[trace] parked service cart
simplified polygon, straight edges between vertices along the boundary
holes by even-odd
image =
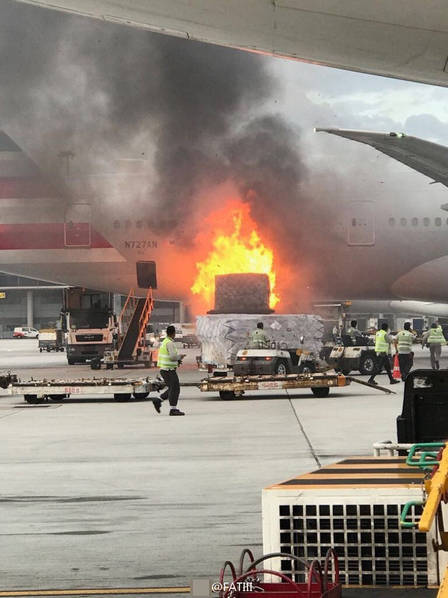
[[[48,352],[53,351],[64,351],[64,333],[62,330],[50,329],[41,329],[39,332],[38,343],[38,347],[40,352],[44,351],[44,350]]]
[[[202,380],[199,387],[202,392],[218,392],[221,399],[226,400],[234,399],[238,396],[243,395],[245,391],[268,390],[277,390],[310,389],[314,396],[321,398],[328,397],[331,387],[344,387],[350,384],[350,379],[342,375],[321,373],[305,374],[272,375],[242,376],[210,377]]]
[[[26,402],[33,404],[41,403],[46,400],[61,401],[73,395],[113,395],[116,401],[128,401],[132,398],[139,399],[146,399],[152,391],[159,391],[165,386],[164,382],[157,379],[143,378],[136,379],[120,378],[94,378],[92,379],[58,380],[33,380],[25,382],[12,382],[9,387],[9,394],[16,396],[23,396]]]

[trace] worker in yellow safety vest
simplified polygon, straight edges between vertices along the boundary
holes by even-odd
[[[383,323],[380,330],[376,331],[375,340],[376,365],[374,373],[370,377],[368,381],[371,384],[377,385],[374,379],[376,375],[380,374],[384,368],[389,377],[390,384],[395,384],[400,382],[392,377],[391,365],[389,357],[390,349],[390,345],[392,341],[392,337],[388,333],[388,323]]]
[[[182,416],[186,414],[177,408],[180,391],[180,384],[177,372],[177,369],[185,356],[178,353],[176,346],[174,342],[175,336],[175,327],[171,325],[166,328],[166,337],[159,348],[157,365],[160,369],[160,373],[168,388],[160,397],[153,400],[154,407],[159,414],[163,400],[168,399],[171,408],[169,414],[171,416]]]
[[[266,349],[270,347],[270,341],[268,337],[264,331],[264,326],[262,322],[258,322],[255,330],[251,333],[250,338],[250,348],[257,349]]]
[[[411,322],[405,322],[404,327],[397,335],[394,342],[396,350],[398,354],[399,365],[402,379],[404,382],[412,367],[413,363],[414,354],[412,349],[415,336],[411,329]]]
[[[433,323],[428,331],[423,335],[422,340],[422,346],[429,346],[430,351],[430,355],[431,365],[432,369],[436,370],[440,369],[440,361],[442,346],[446,344],[446,340],[444,336],[443,331],[441,326],[435,323]]]

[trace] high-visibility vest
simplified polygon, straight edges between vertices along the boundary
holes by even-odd
[[[398,333],[397,337],[398,351],[400,353],[409,353],[412,351],[412,347],[414,336],[409,330],[403,330]]]
[[[427,339],[427,343],[430,344],[435,343],[433,344],[438,344],[445,345],[446,341],[441,327],[439,326],[440,327],[430,329],[428,338]]]
[[[177,360],[173,361],[170,356],[168,351],[167,344],[174,341],[170,338],[166,337],[163,341],[159,349],[158,356],[157,367],[164,370],[171,369],[176,369],[180,363]]]
[[[378,353],[388,353],[389,351],[389,344],[387,340],[387,333],[386,331],[382,329],[377,332],[375,336],[375,352]]]
[[[251,344],[251,348],[257,348],[261,349],[265,348],[269,348],[269,340],[268,338],[262,329],[257,328],[252,332],[250,342]]]

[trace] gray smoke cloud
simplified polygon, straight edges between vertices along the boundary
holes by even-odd
[[[93,193],[114,202],[114,213],[130,214],[142,208],[159,233],[175,231],[176,242],[188,246],[201,224],[201,218],[207,209],[200,192],[227,181],[235,182],[243,200],[250,203],[252,215],[279,250],[281,257],[294,263],[300,253],[297,241],[305,241],[312,227],[302,227],[305,214],[311,217],[313,203],[301,187],[308,174],[300,154],[300,131],[286,122],[282,116],[269,113],[268,102],[279,89],[268,68],[272,59],[235,50],[188,41],[24,5],[7,0],[0,4],[0,73],[2,84],[0,104],[0,125],[28,151],[49,176],[58,179],[67,165],[60,152],[74,152],[69,165],[71,174],[107,172],[114,174],[114,161],[124,158],[143,159],[138,175],[120,181],[121,196],[106,177],[94,178]]]

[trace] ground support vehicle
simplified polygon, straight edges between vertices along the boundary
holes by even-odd
[[[301,349],[286,350],[274,348],[268,349],[243,349],[238,352],[233,368],[235,376],[258,375],[286,375],[292,373],[311,373],[316,371],[318,365],[312,352]]]
[[[348,343],[334,345],[326,359],[329,366],[347,375],[353,370],[358,371],[363,375],[371,375],[375,372],[376,354],[374,350],[374,344],[367,344],[372,341],[366,339],[365,344],[353,345]]]
[[[34,328],[30,327],[15,327],[13,333],[13,338],[38,338],[39,334],[39,331]]]
[[[53,351],[64,351],[64,334],[62,330],[44,329],[39,331],[38,343],[38,347],[40,352],[44,351],[44,350],[48,352]]]
[[[23,396],[26,402],[33,404],[41,403],[47,400],[58,402],[73,395],[113,395],[116,401],[128,401],[132,399],[146,399],[151,392],[160,390],[165,386],[164,382],[157,379],[143,378],[134,379],[124,378],[92,378],[94,379],[52,380],[32,380],[27,382],[13,381],[8,387],[10,396]]]
[[[332,387],[344,387],[350,384],[350,380],[344,376],[339,374],[313,373],[304,373],[302,374],[271,375],[237,376],[227,377],[215,376],[206,378],[201,381],[199,387],[202,392],[218,392],[221,399],[226,400],[231,400],[243,395],[245,391],[268,390],[281,390],[310,389],[314,396],[320,398],[324,398],[328,396]]]
[[[77,363],[83,363],[102,358],[105,351],[113,349],[114,339],[116,332],[116,321],[112,309],[112,297],[110,293],[104,293],[81,288],[72,288],[64,290],[64,303],[61,315],[61,328],[67,331],[67,340],[66,351],[68,364],[73,365]]]

